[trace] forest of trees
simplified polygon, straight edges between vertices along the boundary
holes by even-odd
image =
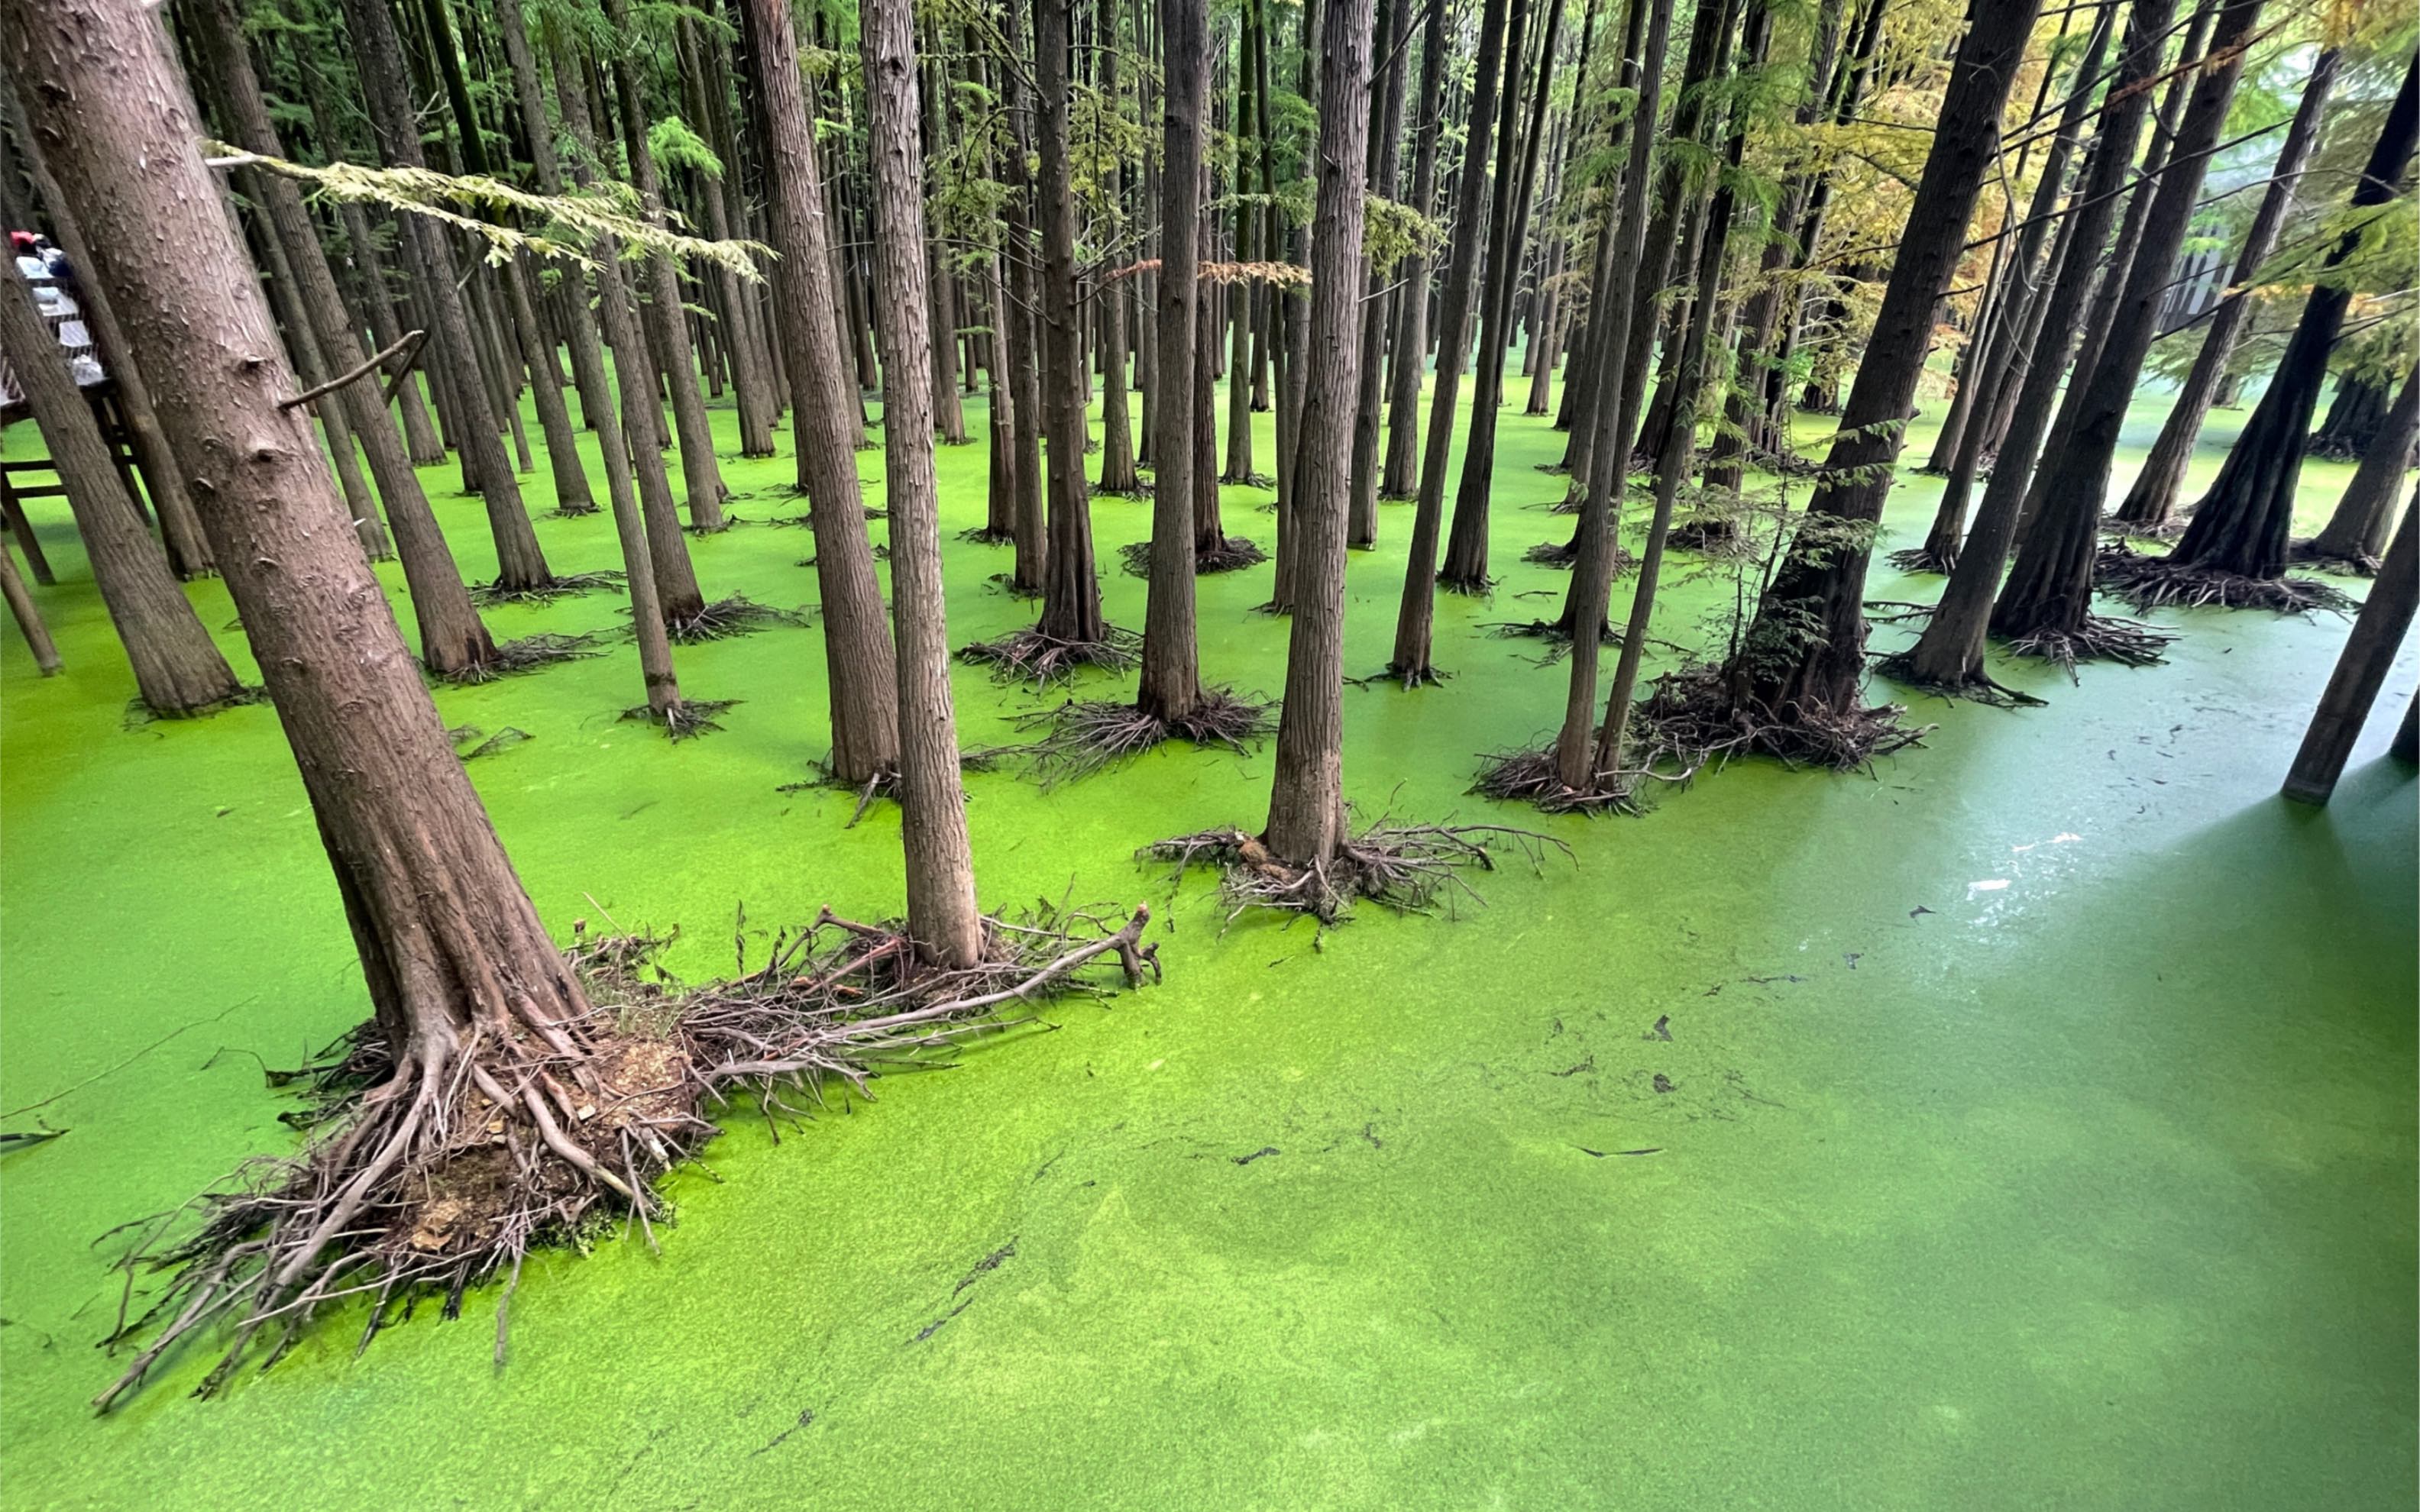
[[[1139,847],[1219,871],[1228,903],[1338,919],[1357,901],[1418,910],[1498,851],[1556,845],[1517,817],[1644,810],[1650,794],[1742,756],[1854,769],[1923,733],[1872,681],[2010,704],[1995,659],[2151,666],[2179,631],[2102,606],[2357,611],[2331,576],[2372,579],[2287,791],[2324,802],[2415,611],[2411,470],[2420,437],[2412,178],[2420,104],[2412,7],[2276,0],[14,0],[1,7],[0,216],[50,242],[111,391],[90,404],[27,278],[0,294],[0,344],[149,713],[191,718],[265,695],[283,723],[351,930],[375,1016],[309,1073],[318,1128],[304,1158],[151,1232],[140,1256],[170,1279],[120,1330],[138,1348],[105,1406],[196,1330],[225,1329],[224,1372],[342,1297],[460,1296],[600,1213],[657,1215],[656,1180],[709,1137],[712,1106],[867,1077],[884,1057],[954,1041],[1039,995],[1156,977],[1147,910],[986,915],[961,764],[1006,761],[1050,783],[1095,779],[1156,743],[1275,750],[1266,815]],[[430,691],[600,654],[597,636],[495,637],[483,609],[566,594],[625,594],[636,660],[629,716],[687,740],[736,716],[682,686],[688,647],[798,620],[716,585],[690,543],[735,525],[709,411],[736,411],[741,457],[791,456],[806,510],[830,731],[824,779],[903,814],[904,919],[817,918],[756,972],[672,997],[646,971],[650,941],[550,936],[458,755]],[[1514,626],[1560,659],[1548,746],[1471,757],[1491,821],[1357,816],[1342,733],[1346,687],[1434,703],[1457,697],[1437,653],[1437,594],[1487,594],[1498,429],[1512,403],[1564,430],[1560,610]],[[1868,582],[1893,486],[1919,469],[1945,480],[1931,532],[1890,564],[1943,584],[1912,647],[1869,669]],[[1257,572],[1288,639],[1273,703],[1204,679],[1198,578]],[[1080,687],[1008,750],[962,751],[951,671],[961,659],[1009,684]],[[1107,621],[1092,497],[1149,492],[1142,624]],[[1649,676],[1655,612],[1683,557],[1727,584],[1732,610],[1695,656]],[[944,552],[995,556],[1031,627],[971,645],[952,639]],[[1345,641],[1354,557],[1397,531],[1409,542],[1389,656]],[[943,539],[936,448],[988,448],[984,528]],[[7,598],[44,672],[62,671],[27,584],[50,574],[12,497]],[[266,687],[241,687],[178,580],[223,578]],[[548,561],[548,520],[610,513],[621,570],[566,575]],[[499,576],[469,582],[429,498],[456,486],[480,501]],[[2293,538],[2302,463],[2316,452],[2360,464],[2323,531]],[[2146,386],[2175,397],[2132,487],[2112,497],[2122,430]],[[2210,415],[2257,393],[2239,438],[2197,498],[2185,472]],[[1221,518],[1221,485],[1274,494],[1274,557]],[[676,1027],[648,1039],[606,1007],[662,997]],[[1918,414],[1940,421],[1929,457],[1901,455]],[[878,448],[881,507],[869,510],[859,454]],[[395,561],[407,621],[372,569]]]

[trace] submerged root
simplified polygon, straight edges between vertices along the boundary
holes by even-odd
[[[502,677],[533,671],[562,662],[602,655],[597,647],[597,637],[594,634],[542,634],[498,643],[493,656],[457,671],[432,674],[438,681],[457,686],[480,686]]]
[[[2365,553],[2341,554],[2320,548],[2317,539],[2293,542],[2288,557],[2295,563],[2311,565],[2322,571],[2364,578],[2376,578],[2383,566],[2381,560]]]
[[[624,710],[619,717],[623,721],[653,723],[663,729],[671,740],[676,742],[721,730],[718,716],[741,701],[735,700],[706,701],[695,700],[679,700],[669,710],[659,711],[646,703]]]
[[[1440,572],[1435,579],[1436,587],[1439,592],[1468,597],[1489,597],[1497,580],[1482,573],[1475,576],[1454,575]]]
[[[672,1212],[655,1183],[719,1132],[703,1114],[715,1104],[750,1103],[768,1120],[805,1114],[832,1089],[870,1099],[873,1076],[935,1065],[938,1052],[1027,1021],[1033,1001],[1158,980],[1156,948],[1140,944],[1150,912],[1140,904],[1120,924],[1097,910],[1047,910],[1027,920],[986,919],[985,959],[963,969],[927,965],[897,924],[859,924],[824,912],[806,929],[778,935],[764,967],[728,981],[679,991],[656,964],[661,938],[582,938],[566,955],[596,1008],[535,1032],[485,1011],[454,1034],[426,1037],[400,1061],[375,1022],[356,1028],[300,1071],[270,1075],[302,1102],[285,1120],[316,1133],[295,1156],[258,1158],[181,1208],[127,1227],[121,1302],[108,1345],[145,1344],[95,1406],[112,1408],[171,1350],[209,1330],[233,1328],[224,1354],[196,1393],[212,1396],[256,1353],[273,1365],[332,1304],[369,1300],[360,1348],[431,1296],[454,1318],[470,1288],[518,1272],[530,1248],[587,1243],[621,1218],[647,1234]],[[504,1363],[510,1281],[499,1298],[495,1363]]]
[[[1538,543],[1524,553],[1524,562],[1561,570],[1571,570],[1577,565],[1579,548],[1575,541]],[[1613,579],[1617,581],[1636,571],[1638,563],[1637,555],[1625,547],[1616,545],[1613,548]]]
[[[814,777],[778,785],[775,792],[789,795],[828,788],[856,794],[857,803],[844,828],[853,828],[878,799],[897,799],[903,779],[895,766],[885,766],[861,782],[839,776],[828,759],[814,764]],[[961,773],[993,771],[1002,757],[1016,753],[1016,748],[998,747],[963,750],[958,754]]]
[[[1023,758],[1046,788],[1086,777],[1170,740],[1183,740],[1202,748],[1223,748],[1242,755],[1275,732],[1275,705],[1269,702],[1242,698],[1224,688],[1207,688],[1190,714],[1165,719],[1130,704],[1108,701],[1067,702],[1057,708],[1028,714],[1017,720],[1019,729],[1046,731],[1043,738],[1028,745],[985,752],[987,756],[1010,755]]]
[[[465,763],[495,755],[534,738],[529,733],[517,727],[506,726],[491,735],[474,724],[448,728],[447,734],[458,759]]]
[[[476,586],[472,591],[474,601],[484,606],[506,604],[544,604],[562,597],[584,594],[615,586],[624,581],[625,575],[618,569],[584,573],[558,575],[542,583],[532,585],[508,585],[501,580]]]
[[[1933,726],[1906,726],[1900,704],[1860,706],[1842,711],[1794,703],[1778,710],[1734,692],[1718,667],[1697,665],[1659,678],[1650,698],[1635,711],[1632,724],[1637,739],[1696,764],[1723,764],[1735,755],[1767,753],[1792,767],[1808,765],[1853,771],[1884,755],[1918,744]]]
[[[2102,548],[2096,562],[2096,584],[2144,610],[2163,607],[2262,609],[2283,614],[2305,614],[2323,609],[2345,613],[2358,607],[2350,597],[2331,585],[2309,579],[2250,577],[2224,570],[2176,563],[2166,558],[2142,556],[2118,544]]]
[[[675,644],[696,644],[750,634],[779,625],[804,625],[808,621],[804,610],[785,610],[752,601],[743,594],[737,594],[707,604],[694,615],[667,621],[667,634]]]
[[[1453,673],[1425,663],[1409,667],[1400,663],[1390,663],[1377,672],[1366,677],[1344,679],[1351,686],[1364,688],[1383,683],[1396,685],[1405,691],[1412,691],[1421,687],[1437,686],[1450,679]]]
[[[2177,638],[2173,633],[2160,630],[2134,620],[2086,613],[2075,629],[2047,628],[2009,640],[2005,644],[2011,655],[2045,660],[2066,671],[2073,681],[2077,664],[2086,661],[2111,661],[2136,668],[2162,663],[2165,647]]]
[[[1107,625],[1099,640],[1069,640],[1031,626],[993,641],[972,643],[957,653],[962,661],[990,667],[997,681],[1030,682],[1039,687],[1071,678],[1086,666],[1122,671],[1135,664],[1140,656],[1140,638],[1133,632]]]
[[[1947,576],[1953,572],[1956,566],[1957,553],[1956,548],[1939,549],[1927,546],[1890,552],[1885,559],[1893,566],[1902,572],[1911,574]]]
[[[2044,706],[2045,701],[1999,683],[1977,667],[1961,677],[1943,679],[1918,671],[1913,650],[1880,658],[1873,664],[1874,671],[1895,682],[1944,699],[1967,701],[2003,708]]]
[[[1199,577],[1244,569],[1267,560],[1265,552],[1251,539],[1239,536],[1223,537],[1218,548],[1195,550],[1195,572]],[[1125,571],[1130,576],[1148,579],[1153,543],[1146,540],[1125,544],[1118,549]]]
[[[1494,847],[1508,845],[1538,867],[1549,847],[1573,855],[1564,841],[1534,832],[1503,825],[1400,825],[1384,819],[1340,843],[1334,857],[1305,868],[1279,859],[1257,839],[1238,829],[1211,829],[1156,842],[1138,853],[1140,857],[1174,862],[1177,879],[1194,865],[1214,865],[1221,872],[1220,894],[1232,919],[1255,907],[1310,915],[1324,925],[1339,922],[1360,899],[1399,913],[1426,913],[1440,901],[1485,903],[1460,872],[1465,869],[1495,870]]]
[[[559,502],[556,508],[542,517],[551,518],[573,518],[593,517],[603,513],[601,507],[592,502],[582,505],[569,505]]]
[[[987,525],[967,529],[956,532],[956,539],[975,544],[988,546],[998,546],[1014,544],[1014,531],[1004,529],[995,530]]]
[[[2174,517],[2159,522],[2131,522],[2113,515],[2102,517],[2100,526],[2102,533],[2117,540],[2137,539],[2157,542],[2174,542],[2181,536],[2191,522],[2187,517]]]

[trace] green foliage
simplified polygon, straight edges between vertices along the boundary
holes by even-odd
[[[648,151],[660,167],[695,172],[712,179],[721,180],[724,171],[723,163],[708,144],[693,131],[676,114],[656,120],[647,130]]]

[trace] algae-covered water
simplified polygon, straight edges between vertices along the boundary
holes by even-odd
[[[879,1101],[772,1135],[749,1115],[674,1184],[681,1213],[656,1256],[635,1239],[535,1257],[512,1304],[508,1364],[496,1365],[493,1287],[447,1324],[431,1305],[355,1359],[356,1313],[210,1403],[187,1398],[211,1357],[188,1350],[110,1418],[84,1405],[117,1368],[94,1349],[117,1305],[103,1230],[181,1201],[249,1156],[293,1148],[264,1080],[366,1012],[338,903],[271,710],[129,726],[131,685],[60,509],[36,509],[63,583],[40,594],[70,671],[40,681],[13,633],[0,648],[0,1112],[68,1135],[0,1158],[0,1501],[12,1507],[2408,1507],[2415,1495],[2414,798],[2409,773],[2379,756],[2414,676],[2407,659],[2331,809],[2291,808],[2273,795],[2345,625],[2193,612],[2165,668],[1997,671],[2052,703],[2022,714],[1918,700],[1926,745],[1855,777],[1734,764],[1634,820],[1534,820],[1464,795],[1476,755],[1539,738],[1557,719],[1565,675],[1485,626],[1555,609],[1564,578],[1518,558],[1568,525],[1543,513],[1560,437],[1508,412],[1495,497],[1496,601],[1440,604],[1441,688],[1347,690],[1347,790],[1367,810],[1541,823],[1576,859],[1506,866],[1450,920],[1362,915],[1337,932],[1222,915],[1206,887],[1130,859],[1151,839],[1264,814],[1269,759],[1172,749],[1047,795],[1006,772],[969,779],[984,900],[1151,901],[1168,980],[879,1087]],[[822,789],[784,795],[826,745],[820,640],[789,628],[679,653],[690,696],[743,699],[716,735],[677,748],[613,715],[640,699],[631,650],[437,699],[450,723],[534,737],[470,768],[549,925],[681,926],[677,970],[727,971],[739,908],[750,942],[827,903],[861,917],[899,908],[897,814]],[[707,593],[812,604],[786,457],[724,464],[745,526],[692,546]],[[1209,675],[1274,692],[1284,655],[1263,569],[1202,585]],[[1349,668],[1385,661],[1409,512],[1388,508],[1383,548],[1351,561]],[[987,581],[1005,551],[947,542],[954,640],[1007,630],[1031,612]],[[963,740],[994,743],[1036,699],[959,671]],[[617,625],[607,594],[489,612],[499,636]],[[468,577],[492,575],[477,502],[426,473]],[[609,521],[539,523],[559,570],[615,565]],[[942,453],[945,530],[981,522],[981,445]],[[1725,586],[1701,579],[1672,594],[1657,634],[1691,644]],[[1896,545],[1920,534],[1939,485],[1908,477],[1890,511]],[[1147,534],[1147,505],[1100,500],[1101,553]],[[1264,490],[1229,489],[1229,526],[1270,540]],[[2308,469],[2305,527],[2331,504],[2349,470]],[[1110,618],[1140,625],[1141,584],[1109,576]],[[213,628],[233,618],[222,587],[192,591]],[[1932,596],[1882,571],[1875,597]]]

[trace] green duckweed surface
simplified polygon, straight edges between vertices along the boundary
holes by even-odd
[[[969,779],[984,899],[1152,902],[1167,983],[1092,1003],[780,1136],[736,1110],[661,1240],[535,1257],[512,1304],[508,1364],[494,1365],[493,1287],[447,1324],[431,1305],[355,1359],[356,1313],[210,1403],[187,1397],[212,1356],[188,1350],[107,1419],[85,1406],[116,1369],[95,1347],[116,1305],[104,1229],[179,1202],[249,1157],[293,1148],[264,1079],[365,1014],[345,925],[271,710],[130,726],[128,677],[56,501],[36,511],[63,582],[40,594],[70,671],[40,681],[12,631],[1,651],[0,1110],[70,1134],[0,1158],[0,1499],[11,1507],[2408,1507],[2415,1497],[2414,799],[2410,775],[2380,753],[2414,678],[2406,660],[2333,807],[2313,812],[2273,795],[2345,625],[2195,612],[2164,668],[1996,671],[2052,702],[2022,714],[1917,700],[1925,746],[1853,777],[1737,764],[1631,820],[1531,820],[1465,795],[1476,755],[1536,741],[1558,718],[1565,675],[1488,626],[1553,610],[1564,578],[1518,557],[1561,532],[1545,422],[1507,414],[1495,493],[1496,598],[1442,602],[1437,690],[1347,689],[1347,790],[1367,812],[1538,823],[1575,855],[1497,871],[1450,920],[1362,915],[1335,932],[1222,916],[1207,886],[1130,859],[1151,839],[1264,815],[1270,758],[1171,749],[1047,795],[1007,772]],[[896,812],[822,789],[790,793],[826,743],[820,639],[793,627],[680,652],[690,696],[743,699],[715,735],[677,747],[614,716],[640,697],[631,650],[437,698],[450,723],[534,737],[470,768],[546,919],[684,929],[671,964],[695,979],[729,969],[740,905],[752,941],[827,903],[861,917],[900,906]],[[693,545],[707,593],[812,604],[791,471],[781,460],[723,463],[745,526]],[[1284,654],[1263,568],[1202,584],[1203,658],[1212,678],[1273,693]],[[1349,669],[1385,661],[1409,511],[1388,507],[1382,548],[1351,561]],[[948,542],[953,640],[1010,630],[1032,612],[991,584],[1005,551]],[[959,671],[963,740],[995,743],[1037,698]],[[492,575],[480,512],[444,468],[426,473],[468,577]],[[617,625],[615,598],[490,610],[499,636]],[[608,520],[539,522],[559,570],[615,565]],[[943,452],[945,530],[981,523],[985,451]],[[1670,594],[1657,634],[1694,644],[1727,585],[1700,577]],[[1940,486],[1910,475],[1893,501],[1890,546],[1918,538]],[[1099,500],[1101,555],[1147,533],[1147,505]],[[1228,525],[1270,541],[1265,490],[1233,488]],[[2304,529],[2331,505],[2350,470],[2311,466]],[[1110,618],[1140,626],[1141,583],[1109,575]],[[1874,597],[1931,598],[1935,584],[1877,571]],[[222,586],[193,596],[241,659]]]

